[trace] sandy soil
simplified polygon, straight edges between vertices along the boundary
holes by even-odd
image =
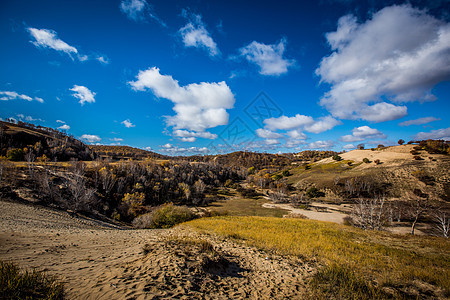
[[[60,211],[24,204],[7,202],[0,200],[0,259],[15,262],[24,267],[35,267],[57,276],[65,283],[66,292],[69,299],[248,299],[299,298],[304,292],[304,280],[315,270],[311,267],[295,258],[288,258],[271,255],[232,241],[198,233],[187,227],[179,227],[168,230],[126,230],[93,220],[79,218]],[[179,242],[186,241],[206,241],[214,246],[212,254],[193,244]],[[148,253],[143,252],[144,247]]]
[[[338,211],[337,210],[338,205],[328,205],[320,203],[312,203],[311,206],[314,207],[310,210],[295,208],[289,204],[283,204],[265,203],[262,207],[271,208],[279,208],[287,210],[292,215],[302,215],[309,219],[332,222],[342,224],[344,223],[344,218],[349,215]],[[342,209],[344,210],[348,210],[348,206],[343,206]]]

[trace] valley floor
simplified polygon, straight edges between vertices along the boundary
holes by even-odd
[[[200,234],[187,227],[163,230],[131,230],[88,219],[72,216],[65,212],[26,204],[8,202],[0,200],[0,260],[14,262],[22,267],[37,268],[57,277],[64,282],[68,299],[230,299],[248,298],[253,299],[298,298],[305,292],[305,280],[315,271],[312,267],[298,259],[272,255],[234,242],[229,239]],[[197,245],[212,245],[214,249],[210,252]]]

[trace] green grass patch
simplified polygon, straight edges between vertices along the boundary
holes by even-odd
[[[288,213],[286,210],[280,209],[265,208],[261,206],[269,201],[261,197],[258,197],[254,199],[239,197],[232,197],[221,200],[216,201],[209,204],[209,207],[219,213],[226,213],[231,216],[257,216],[272,217],[276,217],[280,218]]]
[[[315,262],[322,267],[310,283],[314,292],[325,297],[336,295],[346,295],[338,298],[361,299],[361,295],[369,295],[363,298],[388,298],[392,297],[409,298],[399,287],[407,287],[420,290],[416,282],[422,282],[432,286],[445,297],[450,295],[450,243],[447,239],[432,237],[402,236],[394,235],[384,232],[365,231],[350,227],[337,224],[310,220],[254,217],[218,217],[220,218],[199,219],[186,224],[206,232],[211,232],[238,239],[244,240],[250,245],[271,252],[283,255],[294,255],[311,262]],[[395,290],[392,295],[383,292],[383,287]]]
[[[63,299],[64,295],[63,289],[63,285],[57,281],[54,277],[48,275],[42,272],[34,270],[29,271],[20,269],[16,264],[0,261],[0,299]]]

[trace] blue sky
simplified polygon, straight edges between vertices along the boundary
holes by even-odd
[[[401,138],[405,140],[433,138],[450,140],[450,122],[448,116],[450,109],[450,1],[354,1],[350,0],[292,1],[155,1],[146,0],[90,1],[4,1],[0,2],[0,34],[3,41],[0,50],[0,116],[61,129],[88,143],[128,145],[167,154],[205,154],[243,150],[276,152],[296,152],[306,149],[352,150],[360,142],[369,147],[380,144],[393,145]]]

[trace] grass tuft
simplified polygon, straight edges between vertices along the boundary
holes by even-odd
[[[63,287],[62,283],[58,282],[55,278],[46,274],[46,273],[34,270],[29,271],[20,269],[16,264],[0,261],[0,299],[63,299],[64,295]]]

